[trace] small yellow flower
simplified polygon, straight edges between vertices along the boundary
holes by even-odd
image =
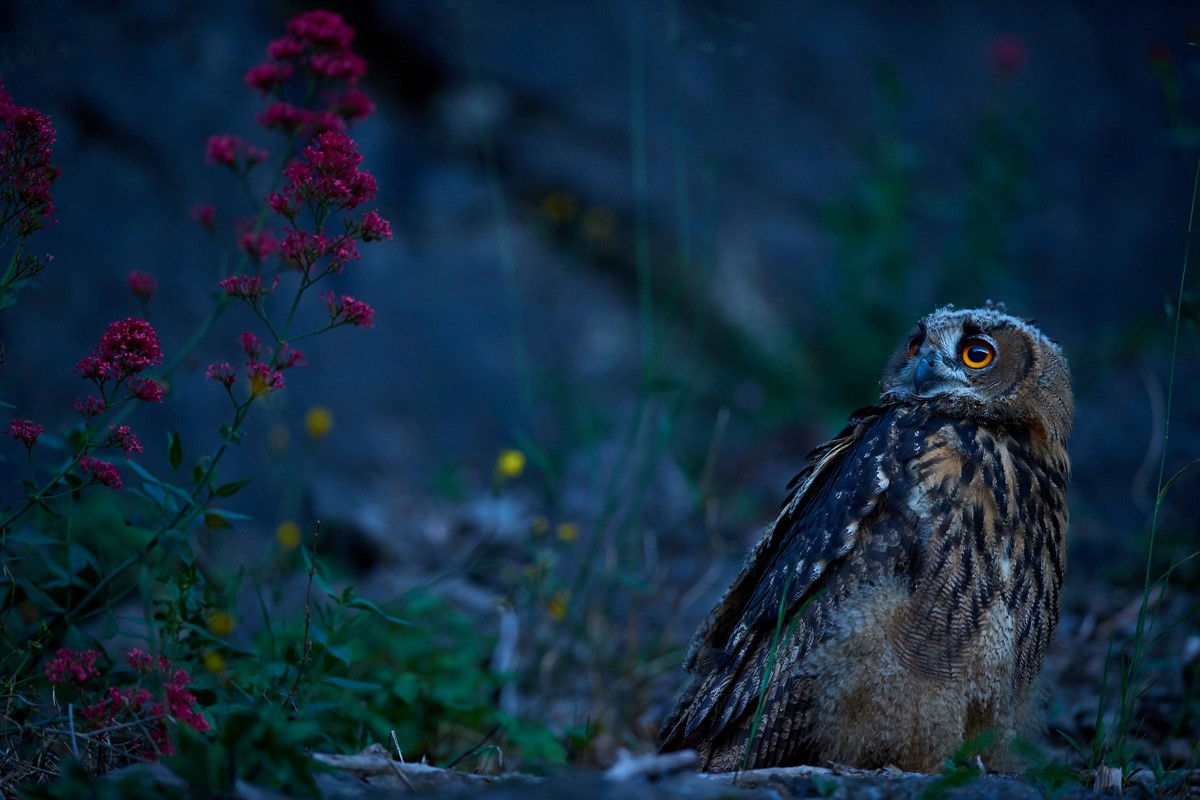
[[[582,225],[585,235],[592,240],[601,240],[609,238],[612,234],[616,223],[616,217],[612,210],[604,206],[594,206],[587,209],[582,218]]]
[[[214,611],[209,614],[207,620],[207,625],[210,631],[217,637],[223,638],[229,635],[236,626],[236,622],[230,614],[220,611]]]
[[[202,655],[202,662],[204,666],[209,672],[216,673],[220,673],[226,671],[227,665],[225,659],[219,652],[213,651],[208,651]]]
[[[498,474],[501,478],[508,479],[514,479],[519,477],[523,472],[526,462],[526,457],[522,451],[514,449],[506,449],[501,452],[498,458],[496,468]]]
[[[578,525],[572,522],[562,522],[556,526],[555,532],[558,539],[565,542],[571,542],[576,540],[579,536],[579,530]]]
[[[281,452],[287,449],[290,442],[290,433],[287,427],[283,425],[273,425],[269,431],[268,436],[268,447],[273,452]]]
[[[322,406],[313,406],[306,414],[304,424],[307,435],[313,439],[321,439],[329,433],[335,423],[332,412],[329,408]]]
[[[550,528],[550,522],[544,515],[537,515],[531,520],[530,529],[533,534],[540,536],[548,532]]]
[[[549,194],[542,200],[542,212],[552,222],[560,224],[570,221],[577,215],[577,202],[575,197],[566,191],[557,191]]]
[[[276,536],[278,541],[284,548],[291,549],[295,548],[300,544],[301,534],[299,526],[294,521],[286,520],[279,523],[276,530]]]
[[[561,620],[565,617],[570,596],[569,590],[565,589],[559,589],[548,603],[547,608],[548,612],[553,619],[557,620]]]

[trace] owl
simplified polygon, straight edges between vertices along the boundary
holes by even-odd
[[[1031,324],[991,302],[979,309],[940,308],[919,321],[886,364],[879,404],[855,411],[840,434],[808,455],[779,514],[750,553],[740,573],[695,634],[683,665],[690,678],[662,729],[663,750],[695,748],[704,772],[822,763],[935,772],[965,741],[992,742],[989,767],[1006,764],[1003,743],[1036,729],[1043,696],[1035,680],[1059,615],[1066,552],[1068,457],[1066,445],[1074,417],[1069,368],[1060,347]]]

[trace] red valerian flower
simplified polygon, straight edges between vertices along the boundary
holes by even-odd
[[[375,105],[368,95],[356,88],[350,88],[337,97],[332,106],[332,111],[335,115],[349,123],[363,119],[374,113]]]
[[[157,335],[152,326],[146,321],[134,318],[111,322],[100,342],[90,355],[81,360],[76,366],[75,372],[99,384],[110,378],[122,380],[138,373],[150,366],[161,364],[163,358]]]
[[[359,258],[356,241],[348,234],[332,239],[325,235],[322,228],[314,233],[289,228],[281,248],[286,261],[291,266],[315,278],[328,273],[341,273],[348,262]],[[319,261],[326,258],[329,260],[319,269],[314,269]]]
[[[5,433],[15,439],[21,442],[29,449],[33,446],[37,439],[44,430],[44,426],[27,419],[13,419]]]
[[[149,672],[153,664],[153,656],[143,651],[139,648],[131,648],[127,654],[127,662],[139,672]]]
[[[291,64],[281,63],[269,63],[255,66],[245,75],[245,83],[252,88],[257,89],[264,94],[269,94],[280,90],[294,72],[294,68]]]
[[[367,70],[366,60],[349,48],[354,39],[354,28],[332,11],[309,11],[289,21],[286,35],[270,43],[266,50],[267,61],[246,72],[246,85],[265,96],[275,97],[276,101],[258,119],[261,126],[306,139],[328,131],[342,131],[349,123],[363,119],[374,111],[374,103],[357,86]],[[304,107],[296,106],[285,99],[289,96],[309,98]]]
[[[270,229],[265,228],[255,231],[246,220],[242,220],[235,226],[241,230],[237,236],[238,247],[249,256],[256,263],[265,263],[281,246]]]
[[[0,210],[1,228],[6,227],[10,221],[15,221],[17,236],[24,237],[43,227],[43,221],[55,211],[49,186],[58,177],[58,170],[49,163],[56,134],[49,117],[35,109],[17,106],[0,82]]]
[[[144,744],[142,755],[151,760],[174,752],[166,722],[168,716],[199,731],[209,730],[210,724],[193,707],[197,700],[188,688],[192,678],[187,672],[177,668],[168,660],[160,656],[156,663],[153,657],[136,648],[128,652],[127,660],[141,676],[157,671],[160,675],[166,703],[157,702],[151,691],[139,685],[122,689],[112,686],[107,687],[100,699],[81,708],[81,716],[92,725],[103,728],[116,727],[144,730],[149,728],[150,740],[139,739]],[[127,720],[138,724],[134,726],[116,724]]]
[[[209,204],[198,203],[192,207],[191,214],[192,219],[211,232],[215,229],[215,207]]]
[[[384,219],[375,211],[368,211],[358,227],[363,241],[368,242],[376,240],[390,240],[392,236],[390,223]]]
[[[314,54],[309,61],[309,67],[315,75],[331,79],[356,81],[366,73],[366,62],[362,57],[348,50],[342,50],[335,52]]]
[[[274,370],[267,364],[255,361],[246,361],[248,379],[250,383],[252,397],[257,397],[268,394],[283,388],[285,384],[281,372]]]
[[[344,129],[345,125],[343,118],[331,111],[305,109],[284,101],[277,101],[257,117],[257,121],[267,130],[277,130],[288,135],[309,136],[329,131],[336,131]]]
[[[238,275],[218,281],[218,285],[228,296],[244,299],[253,303],[271,294],[278,285],[280,279],[276,276],[270,286],[263,285],[261,275]]]
[[[139,453],[143,452],[143,448],[137,435],[133,433],[128,426],[110,426],[110,434],[106,442],[105,446],[119,448],[125,451],[128,459],[129,453]]]
[[[163,395],[162,389],[155,380],[137,377],[131,379],[127,384],[127,388],[128,396],[144,402],[161,402]]]
[[[366,73],[366,61],[350,48],[356,32],[340,15],[329,11],[315,10],[301,14],[288,22],[285,36],[271,42],[267,48],[268,61],[250,69],[244,78],[248,87],[277,99],[257,120],[265,127],[305,138],[328,131],[343,130],[348,123],[364,118],[374,111],[374,103],[356,86]],[[288,95],[309,98],[305,107],[294,105],[284,98]]]
[[[345,295],[341,296],[340,300],[336,300],[333,291],[323,293],[320,297],[329,311],[331,327],[343,324],[351,324],[362,327],[373,327],[374,309],[367,304]]]
[[[57,685],[71,683],[82,685],[100,675],[94,664],[101,654],[96,650],[78,651],[63,648],[57,650],[54,658],[47,662],[44,668],[44,672],[48,681]]]
[[[118,491],[122,486],[122,482],[116,469],[111,463],[100,460],[84,454],[79,460],[79,467],[84,474],[91,476],[92,482],[98,483]]]
[[[137,271],[131,271],[127,277],[128,282],[131,292],[140,300],[144,302],[148,302],[153,298],[157,291],[158,283],[155,277],[148,273]]]
[[[205,162],[228,167],[232,169],[248,168],[262,162],[268,157],[269,153],[243,141],[240,137],[224,134],[210,136],[207,142]]]
[[[86,418],[91,418],[99,415],[108,409],[107,403],[102,399],[90,395],[85,398],[77,398],[72,404],[74,408]]]
[[[279,370],[283,370],[298,366],[307,366],[307,360],[303,353],[299,350],[284,344],[275,359],[275,365]]]
[[[288,37],[303,44],[333,48],[348,48],[355,36],[355,29],[345,22],[338,13],[319,9],[304,13],[289,21],[286,28]]]
[[[236,376],[234,370],[229,363],[222,362],[209,365],[206,369],[206,378],[221,383],[227,388],[231,387],[236,380]]]
[[[241,334],[240,341],[241,346],[251,360],[258,360],[263,350],[263,343],[260,337],[249,331],[246,331]]]
[[[377,184],[372,174],[358,170],[362,159],[355,142],[343,132],[327,132],[318,136],[316,142],[302,150],[301,159],[293,162],[283,172],[288,181],[280,193],[286,198],[321,206],[329,206],[349,210],[375,197]]]

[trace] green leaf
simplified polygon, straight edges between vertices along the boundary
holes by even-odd
[[[204,513],[218,516],[230,522],[250,520],[254,518],[247,514],[220,509],[213,508],[208,510]]]
[[[252,477],[227,483],[213,490],[212,497],[228,497],[235,494],[253,482],[254,478]]]
[[[183,451],[180,436],[178,432],[171,432],[168,436],[168,460],[172,469],[178,469],[182,463],[183,457]]]
[[[10,544],[44,545],[59,544],[59,540],[57,539],[32,530],[22,530],[18,529],[7,535],[4,539],[5,543]]]
[[[335,676],[326,676],[321,681],[321,683],[347,689],[354,691],[374,691],[382,688],[380,684],[359,681]]]
[[[37,486],[31,481],[26,479],[20,481],[20,484],[24,497],[29,500],[40,503],[41,501]]]
[[[111,608],[105,607],[100,619],[101,629],[100,639],[105,640],[109,640],[115,637],[118,632],[118,625],[116,617]]]
[[[195,562],[195,554],[190,542],[185,534],[181,531],[173,529],[165,532],[158,538],[158,545],[164,552],[181,560],[184,564],[190,566]],[[226,527],[233,527],[227,523]]]
[[[413,626],[412,622],[385,612],[374,603],[367,599],[356,596],[345,602],[345,607],[361,609],[369,611],[383,619],[394,624],[404,626]]]
[[[24,591],[28,599],[38,606],[40,611],[55,614],[65,611],[64,607],[40,589],[28,582],[20,582],[19,585]]]
[[[213,530],[224,529],[231,529],[233,526],[229,520],[225,518],[225,516],[214,511],[209,511],[204,513],[204,523],[206,527]]]
[[[420,679],[414,674],[410,673],[406,673],[399,676],[393,683],[391,687],[391,693],[403,702],[412,705],[417,701],[423,691]]]

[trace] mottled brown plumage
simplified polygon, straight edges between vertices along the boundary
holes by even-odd
[[[1066,444],[1074,416],[1069,371],[1059,347],[1035,328],[991,304],[976,310],[939,309],[921,320],[884,369],[880,404],[856,411],[841,434],[810,453],[778,517],[750,554],[740,574],[699,628],[684,662],[691,679],[663,728],[664,749],[696,748],[704,770],[715,771],[806,763],[935,770],[964,742],[988,730],[996,735],[991,765],[1004,765],[1004,742],[1034,726],[1039,704],[1034,681],[1057,622],[1066,548],[1068,458]]]

